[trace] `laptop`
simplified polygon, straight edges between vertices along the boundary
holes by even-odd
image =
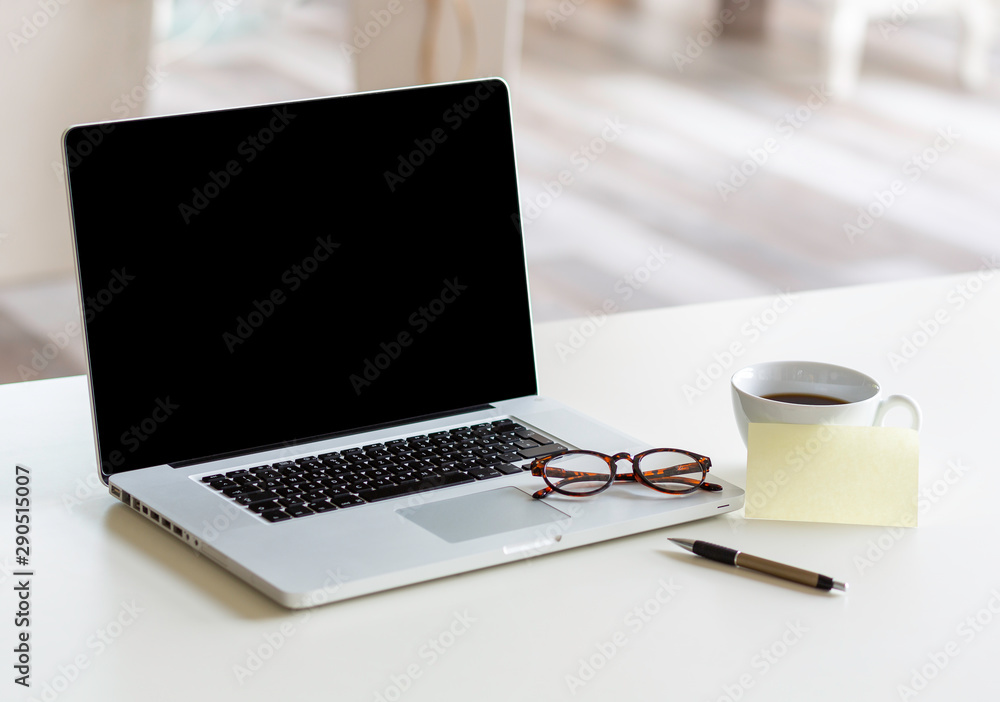
[[[723,489],[674,498],[635,484],[615,485],[598,496],[531,498],[545,483],[527,469],[531,459],[570,448],[636,453],[650,446],[538,394],[508,86],[500,79],[486,79],[282,103],[73,126],[63,135],[99,471],[112,496],[287,608],[303,608],[514,561],[731,511],[743,505],[743,490],[710,476]]]

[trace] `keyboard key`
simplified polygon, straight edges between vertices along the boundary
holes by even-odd
[[[521,449],[517,453],[523,458],[534,458],[547,455],[568,449],[560,444],[551,443],[544,446],[537,446],[533,448]]]
[[[472,476],[477,480],[483,480],[496,477],[500,477],[504,474],[502,473],[487,467],[468,468],[467,473]]]
[[[278,495],[269,491],[258,491],[256,492],[247,493],[236,497],[236,502],[245,506],[249,506],[259,502],[274,500],[278,499]]]
[[[358,496],[370,502],[420,492],[436,489],[442,487],[474,482],[474,478],[457,470],[443,475],[418,480],[408,481],[400,484],[367,489],[357,492]]]
[[[366,504],[363,499],[351,494],[344,493],[334,495],[330,498],[330,502],[338,507],[343,508],[362,504]]]
[[[273,509],[262,513],[261,514],[262,517],[270,522],[277,522],[287,520],[291,518],[291,516],[280,509]]]
[[[272,510],[279,509],[280,505],[272,499],[271,501],[261,502],[248,505],[248,509],[253,512],[261,513]]]
[[[501,473],[505,475],[509,475],[519,473],[523,470],[519,467],[508,463],[501,463],[496,465],[491,466],[493,470],[499,471]],[[526,466],[529,464],[525,464]]]
[[[315,501],[307,503],[307,507],[317,513],[328,512],[337,509],[337,506],[325,500]]]
[[[302,517],[316,513],[304,504],[301,504],[285,508],[285,512],[292,517]]]
[[[530,440],[542,445],[547,445],[553,443],[551,439],[535,432],[528,430],[519,430],[515,434],[523,439]]]
[[[228,497],[235,498],[250,493],[258,492],[261,490],[255,486],[238,485],[234,484],[233,486],[224,488],[220,491]]]

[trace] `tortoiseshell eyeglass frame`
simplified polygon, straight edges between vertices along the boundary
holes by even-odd
[[[567,450],[534,459],[529,468],[533,476],[542,477],[548,487],[533,493],[532,498],[542,499],[554,492],[571,497],[583,497],[595,495],[607,489],[614,482],[638,482],[659,492],[676,495],[689,494],[699,489],[714,492],[721,491],[723,486],[706,481],[712,462],[708,457],[685,450],[669,448],[653,448],[633,456],[623,451],[612,456],[588,450]],[[554,467],[546,471],[547,464],[551,459],[576,454],[584,454],[601,458],[609,465],[608,475],[562,470]],[[650,454],[672,452],[691,457],[693,461],[643,474],[639,466],[642,459]],[[589,491],[568,491],[558,487],[566,482],[579,480],[605,481],[603,485]],[[686,483],[683,488],[657,486],[649,478],[673,476],[672,483]],[[630,460],[632,467],[632,473],[617,473],[618,460]],[[693,477],[676,479],[682,473],[700,473],[698,480]],[[557,483],[553,483],[549,478],[563,478]]]

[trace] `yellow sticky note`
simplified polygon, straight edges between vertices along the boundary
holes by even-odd
[[[745,514],[746,518],[914,527],[917,523],[919,445],[917,432],[907,428],[754,423],[749,426]]]

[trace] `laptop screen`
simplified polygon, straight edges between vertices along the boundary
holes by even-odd
[[[502,80],[477,81],[70,128],[66,136],[66,157],[100,457],[104,474],[283,445],[473,407],[537,392],[508,92]]]

